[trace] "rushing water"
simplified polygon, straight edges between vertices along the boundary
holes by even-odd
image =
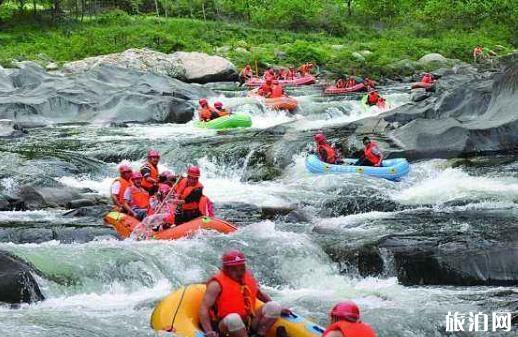
[[[428,286],[407,287],[399,284],[390,268],[377,277],[363,277],[355,270],[344,271],[325,253],[328,248],[337,244],[351,246],[372,242],[391,234],[443,232],[464,233],[494,231],[515,221],[518,198],[518,161],[510,157],[493,165],[492,161],[476,167],[458,166],[447,160],[430,160],[413,163],[410,175],[399,183],[358,176],[313,176],[305,171],[303,153],[291,153],[288,166],[272,180],[247,180],[248,171],[263,169],[252,158],[270,140],[260,132],[276,125],[287,125],[291,134],[347,122],[380,112],[375,110],[364,111],[356,98],[321,98],[310,89],[297,93],[302,105],[295,115],[271,111],[243,97],[217,98],[240,113],[251,113],[255,130],[223,132],[196,129],[191,122],[185,125],[131,125],[126,128],[95,126],[59,126],[32,130],[26,139],[1,144],[8,161],[1,162],[3,192],[15,193],[19,184],[37,181],[87,189],[100,196],[107,196],[119,160],[126,159],[136,168],[146,148],[155,147],[163,152],[162,167],[179,171],[191,162],[200,165],[206,194],[220,206],[248,204],[259,207],[283,207],[296,210],[305,216],[294,220],[283,216],[268,220],[247,219],[246,213],[241,229],[232,235],[202,233],[194,238],[167,242],[149,242],[121,241],[102,235],[85,243],[50,241],[36,243],[0,242],[0,249],[9,251],[33,264],[42,274],[36,277],[47,300],[13,310],[7,307],[0,307],[0,336],[155,336],[148,324],[153,306],[173,289],[187,283],[203,281],[218,268],[220,253],[229,248],[241,248],[249,258],[249,265],[265,288],[275,299],[325,326],[329,309],[338,299],[351,298],[360,305],[364,321],[369,322],[381,336],[443,336],[447,311],[489,311],[507,309],[518,296],[517,288],[493,287]],[[6,228],[100,227],[103,220],[90,217],[66,218],[60,208],[28,211],[0,212],[0,226]],[[395,106],[408,101],[408,94],[390,93],[389,98]],[[233,149],[233,140],[240,141]]]

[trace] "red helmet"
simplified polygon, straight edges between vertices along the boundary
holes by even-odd
[[[326,141],[326,138],[324,134],[322,133],[316,133],[318,134],[314,135],[314,139],[317,143],[321,143]]]
[[[199,100],[199,105],[201,106],[208,105],[208,103],[207,99],[202,98],[202,99]]]
[[[218,101],[214,103],[214,107],[219,109],[223,107],[223,103]]]
[[[118,169],[121,174],[124,173],[128,172],[132,172],[132,170],[130,166],[128,165],[123,164],[121,165],[120,165]]]
[[[187,175],[190,177],[196,177],[196,178],[200,177],[200,171],[199,167],[195,166],[190,166],[187,171]]]
[[[343,319],[354,322],[360,320],[360,311],[357,305],[353,301],[347,300],[335,305],[331,310],[330,315],[339,319]]]
[[[156,150],[151,149],[151,150],[148,151],[147,157],[160,157],[160,153]]]
[[[221,259],[222,261],[223,266],[232,266],[245,265],[246,261],[246,258],[244,254],[238,250],[232,250],[225,253],[224,253]]]
[[[143,177],[141,173],[137,171],[138,172],[134,172],[132,175],[131,179],[133,180],[138,179],[142,179]]]

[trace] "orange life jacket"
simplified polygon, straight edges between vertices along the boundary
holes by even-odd
[[[355,322],[342,321],[338,321],[338,322],[331,324],[325,331],[321,337],[326,337],[327,334],[332,331],[340,331],[344,337],[376,337],[375,331],[367,324],[359,321]]]
[[[375,105],[377,103],[379,96],[379,94],[375,92],[371,93],[369,93],[368,96],[367,103],[370,105]]]
[[[158,182],[159,172],[157,167],[148,162],[147,162],[141,167],[141,171],[145,168],[149,170],[150,172],[149,178],[151,178]],[[150,182],[144,177],[142,180],[142,187],[148,191],[154,187],[154,184]]]
[[[283,96],[284,95],[284,91],[282,86],[280,85],[273,85],[271,88],[271,93],[270,98],[278,98]]]
[[[150,197],[148,192],[144,189],[143,188],[139,188],[133,185],[132,185],[128,187],[130,189],[131,197],[131,201],[129,205],[131,208],[148,209]]]
[[[208,107],[206,107],[199,110],[199,117],[201,121],[210,121],[212,118],[212,112],[210,108]]]
[[[372,153],[373,148],[377,147],[377,144],[373,141],[371,141],[364,150],[364,154],[365,158],[369,160],[371,163],[376,164],[379,162],[380,158],[379,156]]]
[[[227,314],[235,313],[239,314],[245,322],[249,318],[254,315],[257,296],[259,288],[255,279],[247,270],[244,276],[242,284],[234,280],[228,276],[222,271],[211,278],[209,282],[214,281],[218,282],[221,288],[221,291],[216,301],[213,311],[213,315],[218,321],[229,315]]]
[[[196,190],[201,189],[203,190],[203,185],[199,181],[193,186],[187,186],[187,178],[182,178],[175,188],[175,191],[178,196],[180,200],[186,200],[189,195]],[[200,200],[194,201],[182,204],[182,210],[190,211],[194,210],[199,209]]]
[[[230,114],[226,109],[222,108],[223,109],[218,110],[218,113],[219,117],[225,116]]]
[[[321,160],[327,163],[331,164],[335,164],[337,160],[337,155],[335,149],[330,145],[326,143],[322,143],[324,144],[318,144],[317,147],[317,151]]]
[[[118,181],[120,183],[120,187],[119,192],[117,195],[117,201],[122,205],[125,192],[128,187],[132,185],[133,184],[129,181],[122,178],[123,177],[119,177],[114,180],[114,183]]]
[[[286,80],[293,80],[294,78],[294,74],[293,70],[290,69],[287,73],[286,76]]]

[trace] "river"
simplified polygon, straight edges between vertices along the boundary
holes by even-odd
[[[231,235],[202,233],[193,238],[167,242],[118,241],[103,228],[102,219],[92,216],[64,217],[66,209],[56,208],[0,212],[1,248],[31,263],[42,273],[36,277],[46,300],[14,309],[0,306],[0,336],[47,336],[125,336],[156,336],[148,325],[153,306],[173,289],[187,283],[203,281],[218,268],[221,252],[229,248],[241,248],[248,256],[249,266],[273,298],[325,326],[330,307],[339,299],[350,298],[360,305],[363,319],[374,327],[380,336],[444,336],[445,317],[448,312],[491,312],[497,310],[513,310],[518,296],[518,288],[505,286],[429,285],[404,285],[398,279],[393,257],[385,251],[383,271],[377,275],[367,275],[336,256],[337,252],[352,250],[391,235],[418,235],[425,237],[441,234],[455,236],[467,241],[492,235],[497,240],[504,240],[505,230],[516,226],[518,194],[518,159],[509,155],[475,159],[472,165],[456,160],[432,159],[413,162],[410,174],[399,183],[362,176],[314,176],[305,171],[303,150],[310,142],[301,145],[296,135],[378,114],[377,110],[364,111],[357,98],[329,98],[319,96],[317,86],[293,91],[301,103],[301,109],[293,116],[266,109],[241,96],[240,92],[221,90],[219,98],[227,105],[253,116],[253,129],[219,132],[196,129],[192,124],[130,125],[123,127],[92,125],[61,125],[31,129],[26,137],[13,141],[2,141],[2,191],[12,193],[22,184],[39,182],[83,189],[100,197],[107,196],[119,160],[128,160],[136,169],[148,147],[162,152],[161,167],[179,172],[189,164],[200,164],[205,192],[216,204],[216,215],[237,222],[241,229]],[[93,240],[67,240],[47,234],[68,231],[93,231]],[[388,99],[395,107],[409,101],[409,95],[398,88],[387,90]],[[287,214],[265,217],[257,213],[261,209],[288,209]],[[511,336],[505,331],[486,335]],[[461,336],[481,336],[485,333],[466,333]],[[273,130],[283,127],[282,135]],[[289,165],[270,165],[282,161]]]

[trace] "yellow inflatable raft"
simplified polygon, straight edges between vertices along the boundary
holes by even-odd
[[[171,331],[176,335],[182,337],[205,337],[199,325],[198,313],[204,293],[206,288],[204,284],[193,284],[181,288],[175,291],[162,300],[155,308],[151,317],[151,327],[157,331]],[[267,335],[267,337],[276,337],[275,334],[277,327],[282,326],[285,328],[289,337],[320,337],[324,331],[323,328],[305,319],[298,315],[294,314],[287,317],[283,317],[277,321]],[[257,301],[258,308],[263,302]]]

